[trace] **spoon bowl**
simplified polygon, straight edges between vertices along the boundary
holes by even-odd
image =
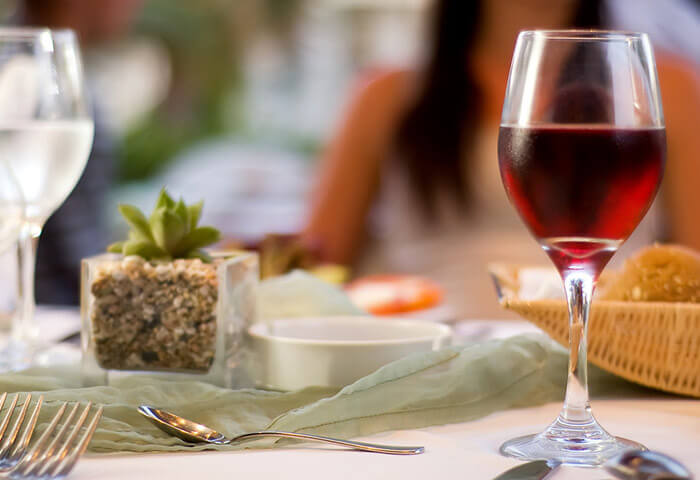
[[[169,434],[193,443],[199,443],[204,442],[218,444],[226,443],[226,439],[224,435],[206,426],[184,418],[167,411],[149,406],[143,405],[137,408],[140,413],[149,419],[159,428]]]
[[[659,452],[638,450],[626,450],[612,458],[604,465],[605,470],[609,473],[622,480],[692,480],[693,476],[688,469],[676,460]]]

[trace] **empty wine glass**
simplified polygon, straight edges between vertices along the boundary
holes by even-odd
[[[80,54],[76,38],[72,31],[26,28],[0,28],[0,154],[19,185],[25,202],[24,220],[20,236],[20,279],[21,313],[12,331],[15,341],[27,345],[29,353],[38,340],[38,332],[34,322],[34,278],[36,245],[44,224],[48,218],[63,202],[75,186],[83,171],[92,145],[93,125],[86,98]]]
[[[656,70],[651,46],[645,33],[564,30],[560,31],[525,31],[519,35],[514,53],[503,110],[499,138],[499,164],[503,182],[511,202],[558,270],[563,280],[568,303],[570,324],[568,380],[564,405],[557,419],[542,433],[508,441],[501,448],[502,454],[527,459],[545,459],[567,464],[598,465],[621,450],[640,445],[611,436],[594,419],[589,405],[587,381],[587,335],[589,308],[596,280],[621,243],[627,239],[651,205],[661,180],[665,161],[665,130]]]

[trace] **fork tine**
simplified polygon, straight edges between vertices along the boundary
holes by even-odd
[[[27,461],[23,463],[23,471],[25,476],[29,476],[29,473],[46,466],[50,461],[56,449],[58,443],[71,424],[70,423],[78,408],[79,404],[76,403],[56,435],[49,444],[47,448],[43,450],[37,450],[36,455],[25,457]]]
[[[42,450],[44,445],[48,440],[58,424],[66,409],[69,402],[64,402],[52,419],[51,423],[43,433],[37,442],[30,450],[27,455],[22,458],[19,463],[17,468],[22,470],[25,475],[27,475],[41,462],[33,462],[36,458],[45,454]]]
[[[6,468],[10,466],[5,460],[8,450],[9,452],[10,445],[5,436],[5,432],[8,426],[14,411],[18,398],[18,394],[15,394],[12,401],[0,423],[0,468]],[[8,395],[5,391],[0,399],[0,409],[4,406]]]
[[[85,421],[87,417],[92,406],[92,402],[88,402],[83,411],[79,419],[75,425],[69,436],[69,438],[65,441],[59,454],[59,456],[65,456],[65,452],[69,449],[70,446],[77,436]]]
[[[88,402],[68,437],[59,448],[57,453],[51,457],[45,457],[43,466],[38,471],[37,476],[41,477],[47,473],[51,469],[53,469],[65,458],[70,447],[86,419],[92,404],[91,402]],[[57,439],[61,437],[63,432],[70,422],[67,419],[64,427],[58,435]],[[71,413],[73,414],[79,404],[78,402]]]
[[[18,400],[18,394],[16,394],[13,399],[4,417],[0,426],[0,439],[4,438],[4,434],[6,430],[10,420],[15,407]],[[0,405],[0,409],[4,405],[6,397],[7,397],[7,393],[4,393],[2,397],[2,405]]]
[[[39,414],[43,404],[43,396],[40,396],[30,417],[29,422],[25,428],[16,446],[10,454],[10,458],[14,461],[18,460],[23,454],[30,440],[36,426]],[[30,402],[28,398],[27,403]]]
[[[79,403],[76,403],[65,420],[63,425],[59,430],[57,434],[53,439],[46,450],[43,456],[45,458],[51,457],[57,445],[62,437],[68,429],[70,427],[70,423],[75,415],[79,406]]]
[[[2,447],[2,456],[5,457],[12,447],[15,441],[25,417],[28,408],[31,400],[31,394],[28,394],[22,407],[9,433],[5,442]],[[11,410],[14,410],[19,394],[17,394],[12,404]]]
[[[51,474],[53,478],[68,475],[75,465],[80,457],[85,451],[97,427],[103,413],[103,407],[100,406],[82,436],[79,440],[76,447],[66,456],[65,460],[58,465]]]

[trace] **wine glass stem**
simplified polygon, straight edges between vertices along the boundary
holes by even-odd
[[[564,419],[572,423],[587,422],[592,418],[589,402],[587,376],[587,338],[588,322],[591,299],[595,283],[594,276],[584,271],[577,270],[575,271],[564,271],[563,276],[569,311],[569,344],[570,352],[566,393],[564,406],[561,415]]]
[[[38,329],[36,325],[34,316],[35,312],[35,301],[34,288],[36,261],[36,254],[37,246],[40,230],[33,225],[29,224],[25,224],[20,237],[18,250],[19,260],[19,292],[21,309],[19,317],[13,326],[13,334],[14,338],[30,345],[34,343],[38,337]]]

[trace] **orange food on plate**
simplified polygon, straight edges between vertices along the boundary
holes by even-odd
[[[440,286],[434,282],[424,277],[408,275],[374,275],[357,279],[346,286],[346,292],[356,305],[375,315],[388,315],[411,312],[435,307],[443,301],[443,292]]]

